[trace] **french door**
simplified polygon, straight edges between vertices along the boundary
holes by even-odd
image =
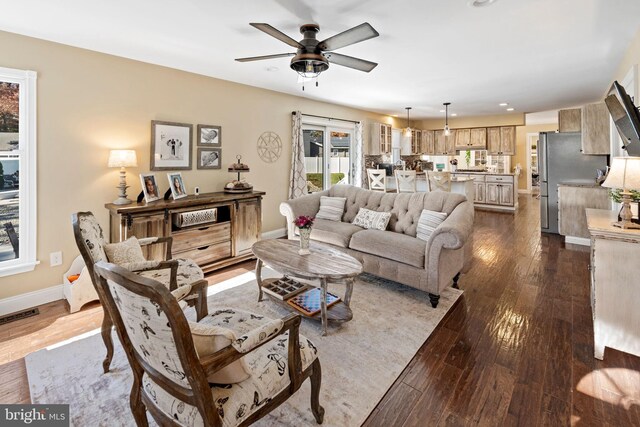
[[[325,190],[336,184],[349,184],[353,182],[354,176],[354,127],[344,128],[303,123],[302,127],[305,152],[305,162],[307,177],[308,189],[310,193]]]

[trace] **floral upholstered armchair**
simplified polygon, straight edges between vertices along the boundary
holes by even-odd
[[[324,409],[319,404],[321,369],[315,346],[299,333],[300,316],[295,313],[281,319],[268,319],[262,316],[229,308],[220,309],[197,322],[188,321],[176,300],[162,283],[134,274],[119,266],[101,261],[94,266],[107,309],[110,313],[132,369],[134,378],[130,401],[131,409],[138,426],[147,426],[147,411],[159,425],[206,426],[246,426],[263,417],[295,393],[306,379],[310,377],[311,387],[310,401],[312,413],[319,424],[323,422]]]
[[[76,243],[83,258],[101,303],[104,308],[104,298],[97,284],[94,268],[95,263],[108,260],[106,249],[112,247],[110,260],[139,275],[152,278],[164,284],[176,298],[195,308],[198,321],[207,314],[206,292],[208,284],[201,269],[190,259],[171,259],[171,237],[157,237],[137,240],[137,242],[129,241],[114,245],[108,245],[104,237],[103,231],[92,212],[79,212],[72,215],[72,222]],[[113,344],[111,334],[113,323],[106,309],[102,325],[102,337],[107,349],[107,355],[103,363],[104,373],[108,372],[113,355]],[[140,247],[153,244],[166,244],[165,261],[148,261],[144,259]],[[136,262],[125,262],[132,258],[131,254],[136,250],[131,244],[138,245]]]

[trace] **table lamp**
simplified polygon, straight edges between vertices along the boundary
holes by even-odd
[[[632,214],[630,206],[631,198],[632,194],[629,190],[640,190],[640,157],[615,157],[612,162],[610,170],[602,186],[607,188],[622,189],[621,193],[623,206],[620,215],[621,220],[612,224],[615,226],[625,229],[640,228],[640,226],[631,222]]]
[[[137,167],[137,158],[134,150],[111,150],[110,153],[108,163],[108,167],[120,167],[120,182],[117,187],[120,191],[118,199],[112,202],[113,204],[120,205],[129,204],[133,202],[127,198],[126,191],[128,187],[126,184],[126,174],[125,167]]]

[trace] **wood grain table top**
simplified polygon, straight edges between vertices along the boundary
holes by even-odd
[[[338,280],[356,276],[362,272],[363,268],[361,263],[353,257],[329,246],[311,241],[310,246],[310,255],[298,255],[299,241],[295,240],[272,239],[259,241],[253,245],[252,249],[255,256],[280,273],[286,274],[305,279],[318,279],[325,278],[329,280]]]

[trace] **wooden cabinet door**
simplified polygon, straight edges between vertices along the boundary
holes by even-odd
[[[499,189],[500,184],[490,183],[486,183],[485,203],[498,205],[500,202],[500,187]]]
[[[559,132],[581,132],[581,124],[582,120],[581,115],[581,109],[571,109],[561,110],[558,112]]]
[[[382,125],[381,130],[382,128],[382,134],[381,138],[383,142],[382,152],[385,154],[391,154],[392,150],[392,129],[390,125]]]
[[[474,202],[481,203],[485,203],[485,192],[486,186],[484,182],[474,182]]]
[[[499,184],[500,204],[501,205],[509,206],[513,206],[514,202],[513,195],[513,188],[514,188],[513,184]]]
[[[369,150],[368,154],[373,155],[378,155],[382,154],[381,151],[381,146],[382,142],[381,137],[381,128],[382,124],[378,123],[373,123],[371,127],[370,135],[370,139]]]
[[[475,149],[487,149],[487,128],[474,128],[470,130],[470,148]]]
[[[233,232],[233,237],[235,244],[235,248],[234,257],[251,253],[251,246],[260,239],[261,233],[261,198],[250,199],[237,201],[236,204]]]
[[[607,108],[604,102],[586,105],[582,109],[582,117],[581,121],[582,133],[582,150],[583,154],[594,155],[610,155],[610,116]]]
[[[500,146],[500,155],[515,155],[516,143],[516,135],[515,126],[509,126],[507,127],[501,127],[500,130],[501,141]]]
[[[455,135],[455,150],[465,151],[471,148],[471,129],[457,129]]]
[[[144,215],[136,216],[132,215],[130,222],[125,215],[124,218],[125,222],[124,227],[124,233],[122,233],[122,240],[125,240],[132,236],[134,236],[139,239],[150,237],[164,237],[168,235],[170,231],[169,229],[170,225],[168,219],[166,222],[164,214],[152,214],[150,215]],[[147,260],[165,260],[166,250],[165,244],[155,244],[142,248],[143,254]]]
[[[420,154],[421,152],[422,131],[420,130],[414,130],[412,134],[412,154]]]
[[[487,146],[488,154],[493,155],[498,155],[501,150],[501,132],[499,127],[491,127],[486,129],[487,135]]]
[[[435,145],[435,150],[434,155],[446,155],[447,151],[446,144],[446,138],[443,130],[436,130],[438,131],[434,131]]]
[[[421,153],[428,155],[435,155],[435,144],[434,131],[428,131],[422,130],[422,144]]]
[[[445,139],[446,149],[445,154],[448,155],[455,155],[456,153],[455,140],[456,140],[457,130],[451,129],[450,131],[450,135]]]

